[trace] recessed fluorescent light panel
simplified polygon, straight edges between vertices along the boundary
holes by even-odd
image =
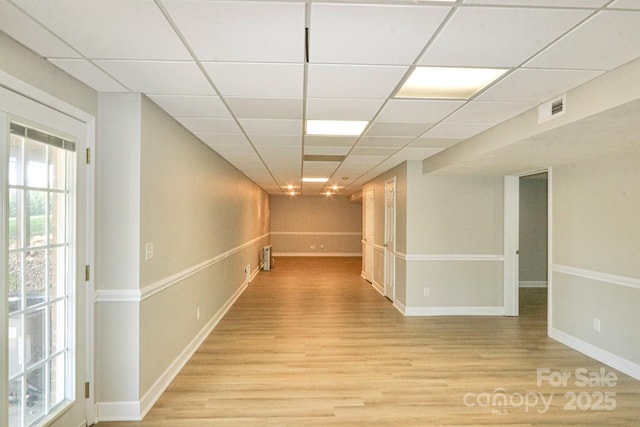
[[[312,177],[303,177],[302,180],[303,182],[312,183],[324,183],[328,181],[328,178]]]
[[[361,135],[368,123],[368,121],[348,121],[326,120],[307,120],[306,125],[306,135],[313,135],[336,136],[357,136]]]
[[[417,98],[440,99],[468,99],[503,75],[508,70],[502,69],[468,68],[436,67],[417,67],[396,94],[395,98]]]

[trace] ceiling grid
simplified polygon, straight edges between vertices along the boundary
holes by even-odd
[[[365,182],[406,160],[423,160],[483,132],[618,67],[640,57],[640,2],[633,0],[279,0],[140,0],[82,1],[0,0],[0,29],[73,76],[100,92],[141,92],[270,194],[300,193],[314,195],[338,185],[344,195],[358,191]],[[395,96],[416,67],[494,68],[507,70],[496,80],[467,99],[408,99]],[[306,136],[306,120],[355,120],[368,122],[360,136]],[[302,183],[303,176],[329,178],[326,183]]]

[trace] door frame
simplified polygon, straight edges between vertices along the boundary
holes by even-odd
[[[375,188],[371,187],[365,191],[363,201],[364,218],[363,243],[364,248],[363,259],[363,277],[372,284],[374,280],[374,270],[375,266],[374,259],[374,246],[373,236],[375,233]],[[370,226],[371,227],[372,233],[370,241],[367,232]],[[371,213],[370,218],[368,218],[369,212],[370,209]],[[371,199],[369,202],[369,195],[371,195]],[[369,259],[369,252],[371,252],[371,256]]]
[[[11,92],[19,97],[21,106],[29,103],[39,109],[45,108],[64,115],[82,123],[83,145],[88,151],[86,155],[88,160],[91,153],[95,153],[96,119],[93,115],[5,72],[0,69],[0,88]],[[89,384],[89,397],[85,399],[85,394],[78,392],[76,396],[76,403],[85,407],[85,414],[87,425],[95,424],[97,419],[94,390],[95,386],[94,366],[95,362],[94,311],[94,275],[92,271],[87,281],[81,280],[78,273],[76,287],[83,286],[85,291],[85,296],[83,302],[77,301],[76,305],[83,304],[85,321],[81,327],[85,329],[86,339],[85,343],[86,347],[84,358],[85,371],[83,375],[83,381]],[[85,265],[92,269],[95,265],[95,164],[93,160],[85,162],[80,159],[85,159],[85,153],[79,150],[77,156],[76,174],[84,164],[84,174],[83,192],[85,217],[82,242],[78,242],[78,249],[75,262],[77,271],[81,269],[85,271]],[[1,319],[0,327],[6,329],[5,319]],[[0,398],[6,398],[6,389],[0,392]],[[3,344],[2,350],[6,350]]]
[[[519,206],[520,196],[520,178],[543,173],[548,173],[548,188],[547,192],[548,206],[548,227],[547,231],[548,239],[547,269],[548,273],[548,289],[551,290],[551,278],[550,271],[552,251],[552,218],[551,214],[552,178],[552,168],[546,168],[525,172],[504,177],[504,295],[504,316],[519,316],[519,226],[520,210]],[[549,292],[548,318],[550,322],[551,310],[551,292]]]
[[[385,181],[384,190],[384,210],[385,214],[384,239],[384,278],[383,295],[390,299],[393,302],[395,302],[395,266],[396,244],[396,207],[397,201],[396,196],[397,192],[396,177],[394,176],[393,178]],[[389,227],[387,189],[389,184],[392,184],[393,192],[393,218],[391,218],[391,227]],[[389,232],[393,232],[393,248],[389,248],[387,243],[389,234]],[[387,291],[389,279],[392,282],[390,296]],[[390,268],[391,264],[394,267]]]

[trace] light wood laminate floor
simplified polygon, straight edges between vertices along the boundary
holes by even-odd
[[[99,427],[156,426],[160,427],[203,426],[325,426],[554,425],[569,426],[640,425],[640,382],[546,337],[546,289],[523,289],[520,317],[404,317],[360,276],[360,258],[276,258],[274,270],[260,273],[221,321],[142,422],[100,423]],[[584,369],[587,375],[599,376],[601,372],[618,377],[615,385],[585,386],[576,383],[576,369]],[[568,372],[571,376],[564,387],[545,380],[537,385],[537,370],[547,368],[552,379]]]

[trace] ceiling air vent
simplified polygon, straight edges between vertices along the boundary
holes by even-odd
[[[542,123],[562,115],[566,112],[566,94],[560,97],[543,104],[538,107],[538,122]]]

